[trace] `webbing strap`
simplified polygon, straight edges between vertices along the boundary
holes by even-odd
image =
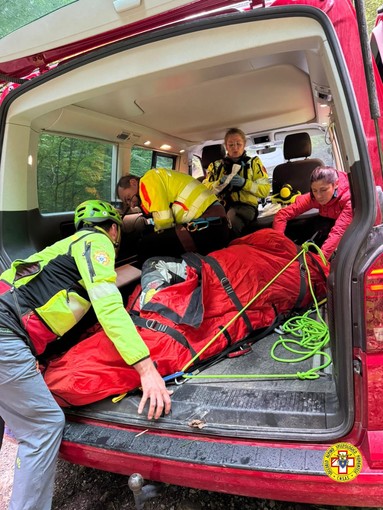
[[[230,343],[226,348],[219,353],[213,357],[203,360],[198,363],[192,365],[192,371],[198,370],[200,372],[209,368],[228,356],[232,352],[247,344],[251,345],[255,343],[273,332],[276,327],[278,327],[283,320],[283,316],[276,316],[273,322],[268,326],[253,331],[254,336],[247,336],[241,340],[234,343]]]
[[[188,265],[194,268],[197,272],[199,276],[201,276],[202,264],[202,262],[203,256],[193,252],[187,252],[189,253],[182,254],[182,258],[186,263]]]
[[[301,252],[298,259],[299,265],[300,287],[298,297],[295,304],[293,308],[295,310],[299,310],[301,306],[301,304],[306,294],[307,289],[306,280],[306,270],[305,268],[303,255]]]
[[[166,334],[170,336],[184,347],[188,349],[193,357],[196,355],[196,351],[192,348],[184,335],[175,329],[167,325],[161,323],[156,320],[152,319],[145,319],[133,313],[129,313],[132,320],[135,325],[142,328],[160,332]]]
[[[196,246],[192,237],[186,226],[182,225],[177,225],[175,229],[176,234],[183,248],[186,252],[192,252],[196,251]]]
[[[319,263],[317,259],[314,257],[312,253],[308,251],[307,254],[310,258],[312,262],[313,263],[323,279],[325,282],[327,279],[322,267]]]
[[[239,312],[244,307],[235,292],[233,286],[220,265],[217,260],[210,256],[206,256],[202,259],[208,263],[215,273],[219,280],[222,286],[233,303]],[[250,334],[254,329],[248,316],[245,311],[241,315],[241,316],[245,323]]]

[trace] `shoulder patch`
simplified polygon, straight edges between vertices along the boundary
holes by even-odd
[[[107,252],[103,251],[98,251],[94,253],[93,258],[100,264],[104,265],[108,265],[110,261],[110,258]]]

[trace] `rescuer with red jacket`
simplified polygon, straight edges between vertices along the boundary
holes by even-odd
[[[310,178],[311,186],[311,191],[301,196],[297,196],[294,203],[278,211],[274,219],[273,228],[279,232],[284,233],[287,225],[287,222],[312,209],[318,209],[321,217],[334,220],[333,225],[327,236],[321,248],[324,255],[329,260],[337,248],[341,238],[352,220],[353,214],[349,184],[347,174],[329,166],[318,166],[313,171]]]

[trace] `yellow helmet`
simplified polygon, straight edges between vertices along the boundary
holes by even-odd
[[[283,185],[279,192],[279,193],[272,195],[271,200],[272,203],[287,204],[289,204],[294,203],[297,196],[301,195],[301,191],[294,191],[291,185],[287,183]]]

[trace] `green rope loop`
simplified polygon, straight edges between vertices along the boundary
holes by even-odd
[[[272,347],[270,355],[276,361],[283,363],[298,363],[319,354],[325,360],[320,366],[314,367],[305,372],[297,372],[293,374],[236,374],[206,375],[187,373],[181,374],[184,379],[196,378],[211,379],[287,379],[314,380],[320,378],[320,372],[332,363],[332,358],[323,350],[329,341],[329,331],[327,325],[321,316],[318,303],[313,289],[306,254],[311,247],[315,249],[321,258],[322,262],[326,265],[327,261],[319,247],[312,242],[302,243],[302,250],[280,271],[215,335],[184,367],[181,372],[185,372],[202,353],[256,300],[289,266],[303,254],[303,262],[306,270],[309,288],[314,303],[313,307],[302,315],[290,318],[282,326],[283,335],[290,335],[294,338],[285,338],[281,335]],[[280,345],[288,352],[298,355],[294,359],[277,356],[275,352]],[[309,317],[313,312],[317,313],[318,321]]]

